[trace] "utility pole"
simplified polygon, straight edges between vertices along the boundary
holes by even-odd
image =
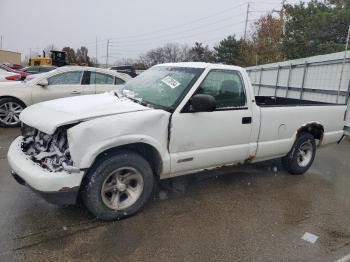
[[[284,14],[285,12],[284,7],[286,0],[283,0],[282,3],[282,5],[281,10],[277,10],[273,9],[272,12],[273,13],[275,12],[279,14],[280,18],[280,21],[281,19],[283,23],[282,28],[282,34],[285,35],[285,28],[286,20]]]
[[[0,45],[0,49],[2,49],[3,38],[1,34],[1,38],[0,42],[1,44]]]
[[[95,67],[97,67],[98,63],[98,57],[97,59],[98,51],[98,46],[97,48],[98,39],[96,35],[96,48],[95,46],[96,50],[95,48],[96,55],[95,53],[96,57],[95,62]]]
[[[247,29],[248,23],[248,18],[250,10],[250,4],[248,1],[247,5],[247,9],[245,23],[244,36],[244,40],[246,40]]]
[[[110,39],[107,39],[107,47],[106,62],[106,69],[108,66],[108,61],[109,51]]]

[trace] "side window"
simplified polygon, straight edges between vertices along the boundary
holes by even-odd
[[[117,77],[115,77],[115,85],[121,85],[125,84],[125,81]]]
[[[109,75],[101,73],[95,72],[91,72],[90,75],[90,83],[91,85],[98,84],[109,85],[113,85],[114,83],[114,76]]]
[[[39,73],[39,67],[31,67],[29,70],[29,72]]]
[[[197,94],[207,94],[213,96],[216,100],[217,106],[217,110],[234,108],[241,107],[246,105],[246,100],[245,91],[242,80],[239,73],[235,71],[229,70],[211,70],[197,90]]]
[[[49,85],[79,85],[81,81],[81,79],[82,71],[69,71],[71,72],[66,72],[58,74],[48,78],[48,81]]]
[[[44,72],[48,72],[54,69],[50,67],[42,67],[37,69],[39,70],[37,71]]]

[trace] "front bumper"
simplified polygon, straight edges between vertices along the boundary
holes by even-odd
[[[22,137],[18,137],[12,142],[7,155],[9,164],[12,169],[12,173],[17,182],[28,186],[49,202],[60,205],[73,204],[76,202],[80,186],[84,174],[83,170],[78,173],[70,173],[65,171],[55,172],[51,172],[41,167],[30,159],[21,149]]]

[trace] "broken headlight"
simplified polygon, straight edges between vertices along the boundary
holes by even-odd
[[[68,145],[67,134],[67,130],[63,128],[58,129],[53,135],[49,135],[31,127],[27,126],[23,123],[22,130],[23,139],[22,146],[22,150],[26,155],[30,156],[31,160],[35,162],[44,168],[50,170],[48,171],[56,172],[64,170],[69,171],[76,170],[73,166],[73,162],[71,158]]]

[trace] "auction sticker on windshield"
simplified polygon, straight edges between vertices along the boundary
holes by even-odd
[[[171,88],[175,88],[181,84],[170,76],[167,76],[161,80],[163,83],[167,85]]]

